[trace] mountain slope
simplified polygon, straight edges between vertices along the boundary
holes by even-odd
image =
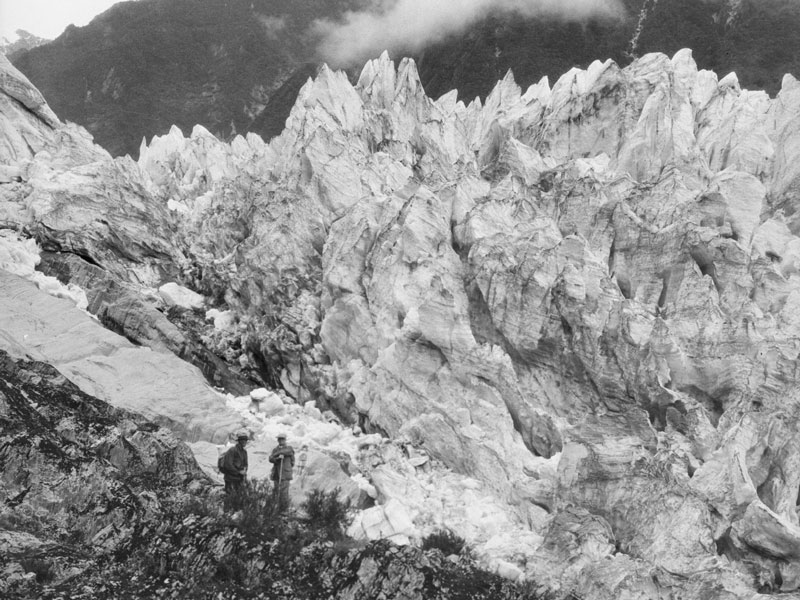
[[[51,43],[11,57],[48,97],[55,111],[65,119],[84,125],[111,154],[136,154],[142,138],[165,132],[174,124],[188,131],[199,122],[223,138],[249,130],[256,117],[269,118],[271,99],[288,81],[293,98],[298,88],[291,78],[297,69],[305,73],[304,63],[312,59],[311,48],[303,44],[303,32],[313,17],[330,14],[328,3],[312,0],[298,2],[174,0],[120,3],[82,28],[71,27]],[[268,125],[261,133],[276,134],[284,126]],[[347,6],[346,0],[334,6]]]
[[[0,548],[0,589],[6,598],[42,597],[40,583],[69,580],[111,553],[123,553],[140,538],[148,536],[142,531],[159,526],[164,505],[205,490],[211,484],[199,468],[188,447],[167,430],[145,420],[141,415],[112,407],[78,389],[51,366],[40,361],[16,360],[0,349],[0,476],[0,492],[4,501],[0,507]],[[93,596],[91,589],[82,591],[88,598]]]

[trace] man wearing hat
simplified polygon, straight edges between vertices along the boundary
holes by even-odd
[[[287,507],[289,502],[289,487],[293,474],[293,469],[295,461],[293,448],[287,444],[285,434],[281,433],[277,436],[278,444],[272,451],[268,460],[273,464],[271,478],[274,483],[274,493],[278,500],[278,505],[281,510]]]
[[[227,451],[222,459],[221,470],[224,476],[225,486],[225,493],[230,494],[241,489],[245,481],[248,465],[248,456],[245,447],[248,441],[249,437],[247,433],[243,431],[237,435],[237,441],[236,445]]]

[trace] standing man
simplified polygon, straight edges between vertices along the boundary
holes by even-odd
[[[248,466],[248,456],[245,447],[248,441],[249,437],[246,432],[240,432],[237,436],[237,443],[224,454],[220,470],[221,470],[224,476],[226,494],[230,495],[235,492],[241,490],[245,482]]]
[[[286,435],[282,433],[277,436],[278,445],[272,451],[268,460],[273,464],[271,478],[274,483],[274,494],[277,499],[279,510],[283,510],[288,506],[289,500],[288,492],[290,483],[293,476],[293,469],[295,461],[293,448],[286,443]]]

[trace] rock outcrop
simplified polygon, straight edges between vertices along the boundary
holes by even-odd
[[[33,573],[21,567],[36,561],[49,564],[50,577],[61,581],[84,571],[98,557],[124,551],[141,532],[142,527],[157,517],[163,502],[173,501],[188,490],[196,492],[209,484],[187,446],[166,429],[154,425],[135,413],[115,408],[79,390],[50,365],[38,361],[16,360],[0,349],[0,498],[0,524],[0,591],[6,597],[22,597]]]

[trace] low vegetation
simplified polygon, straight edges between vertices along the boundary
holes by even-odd
[[[100,598],[287,599],[324,599],[344,597],[367,600],[378,596],[429,599],[518,599],[544,600],[532,591],[479,568],[465,548],[464,540],[449,531],[439,531],[424,539],[423,549],[412,546],[398,547],[387,541],[361,542],[347,538],[344,532],[351,514],[349,503],[340,499],[339,490],[311,492],[299,507],[280,512],[268,482],[254,482],[234,497],[221,498],[218,493],[163,507],[165,513],[138,532],[129,546],[99,560],[82,573],[55,583],[46,561],[30,565],[37,577],[19,597],[89,599]]]
[[[323,532],[328,539],[342,539],[348,520],[348,515],[351,504],[349,500],[340,501],[340,487],[333,490],[327,492],[320,490],[313,490],[308,496],[302,507],[306,515],[308,525],[314,530]]]
[[[465,540],[451,531],[444,529],[440,529],[425,537],[422,541],[422,550],[437,549],[447,556],[452,555],[460,555],[465,547]]]

